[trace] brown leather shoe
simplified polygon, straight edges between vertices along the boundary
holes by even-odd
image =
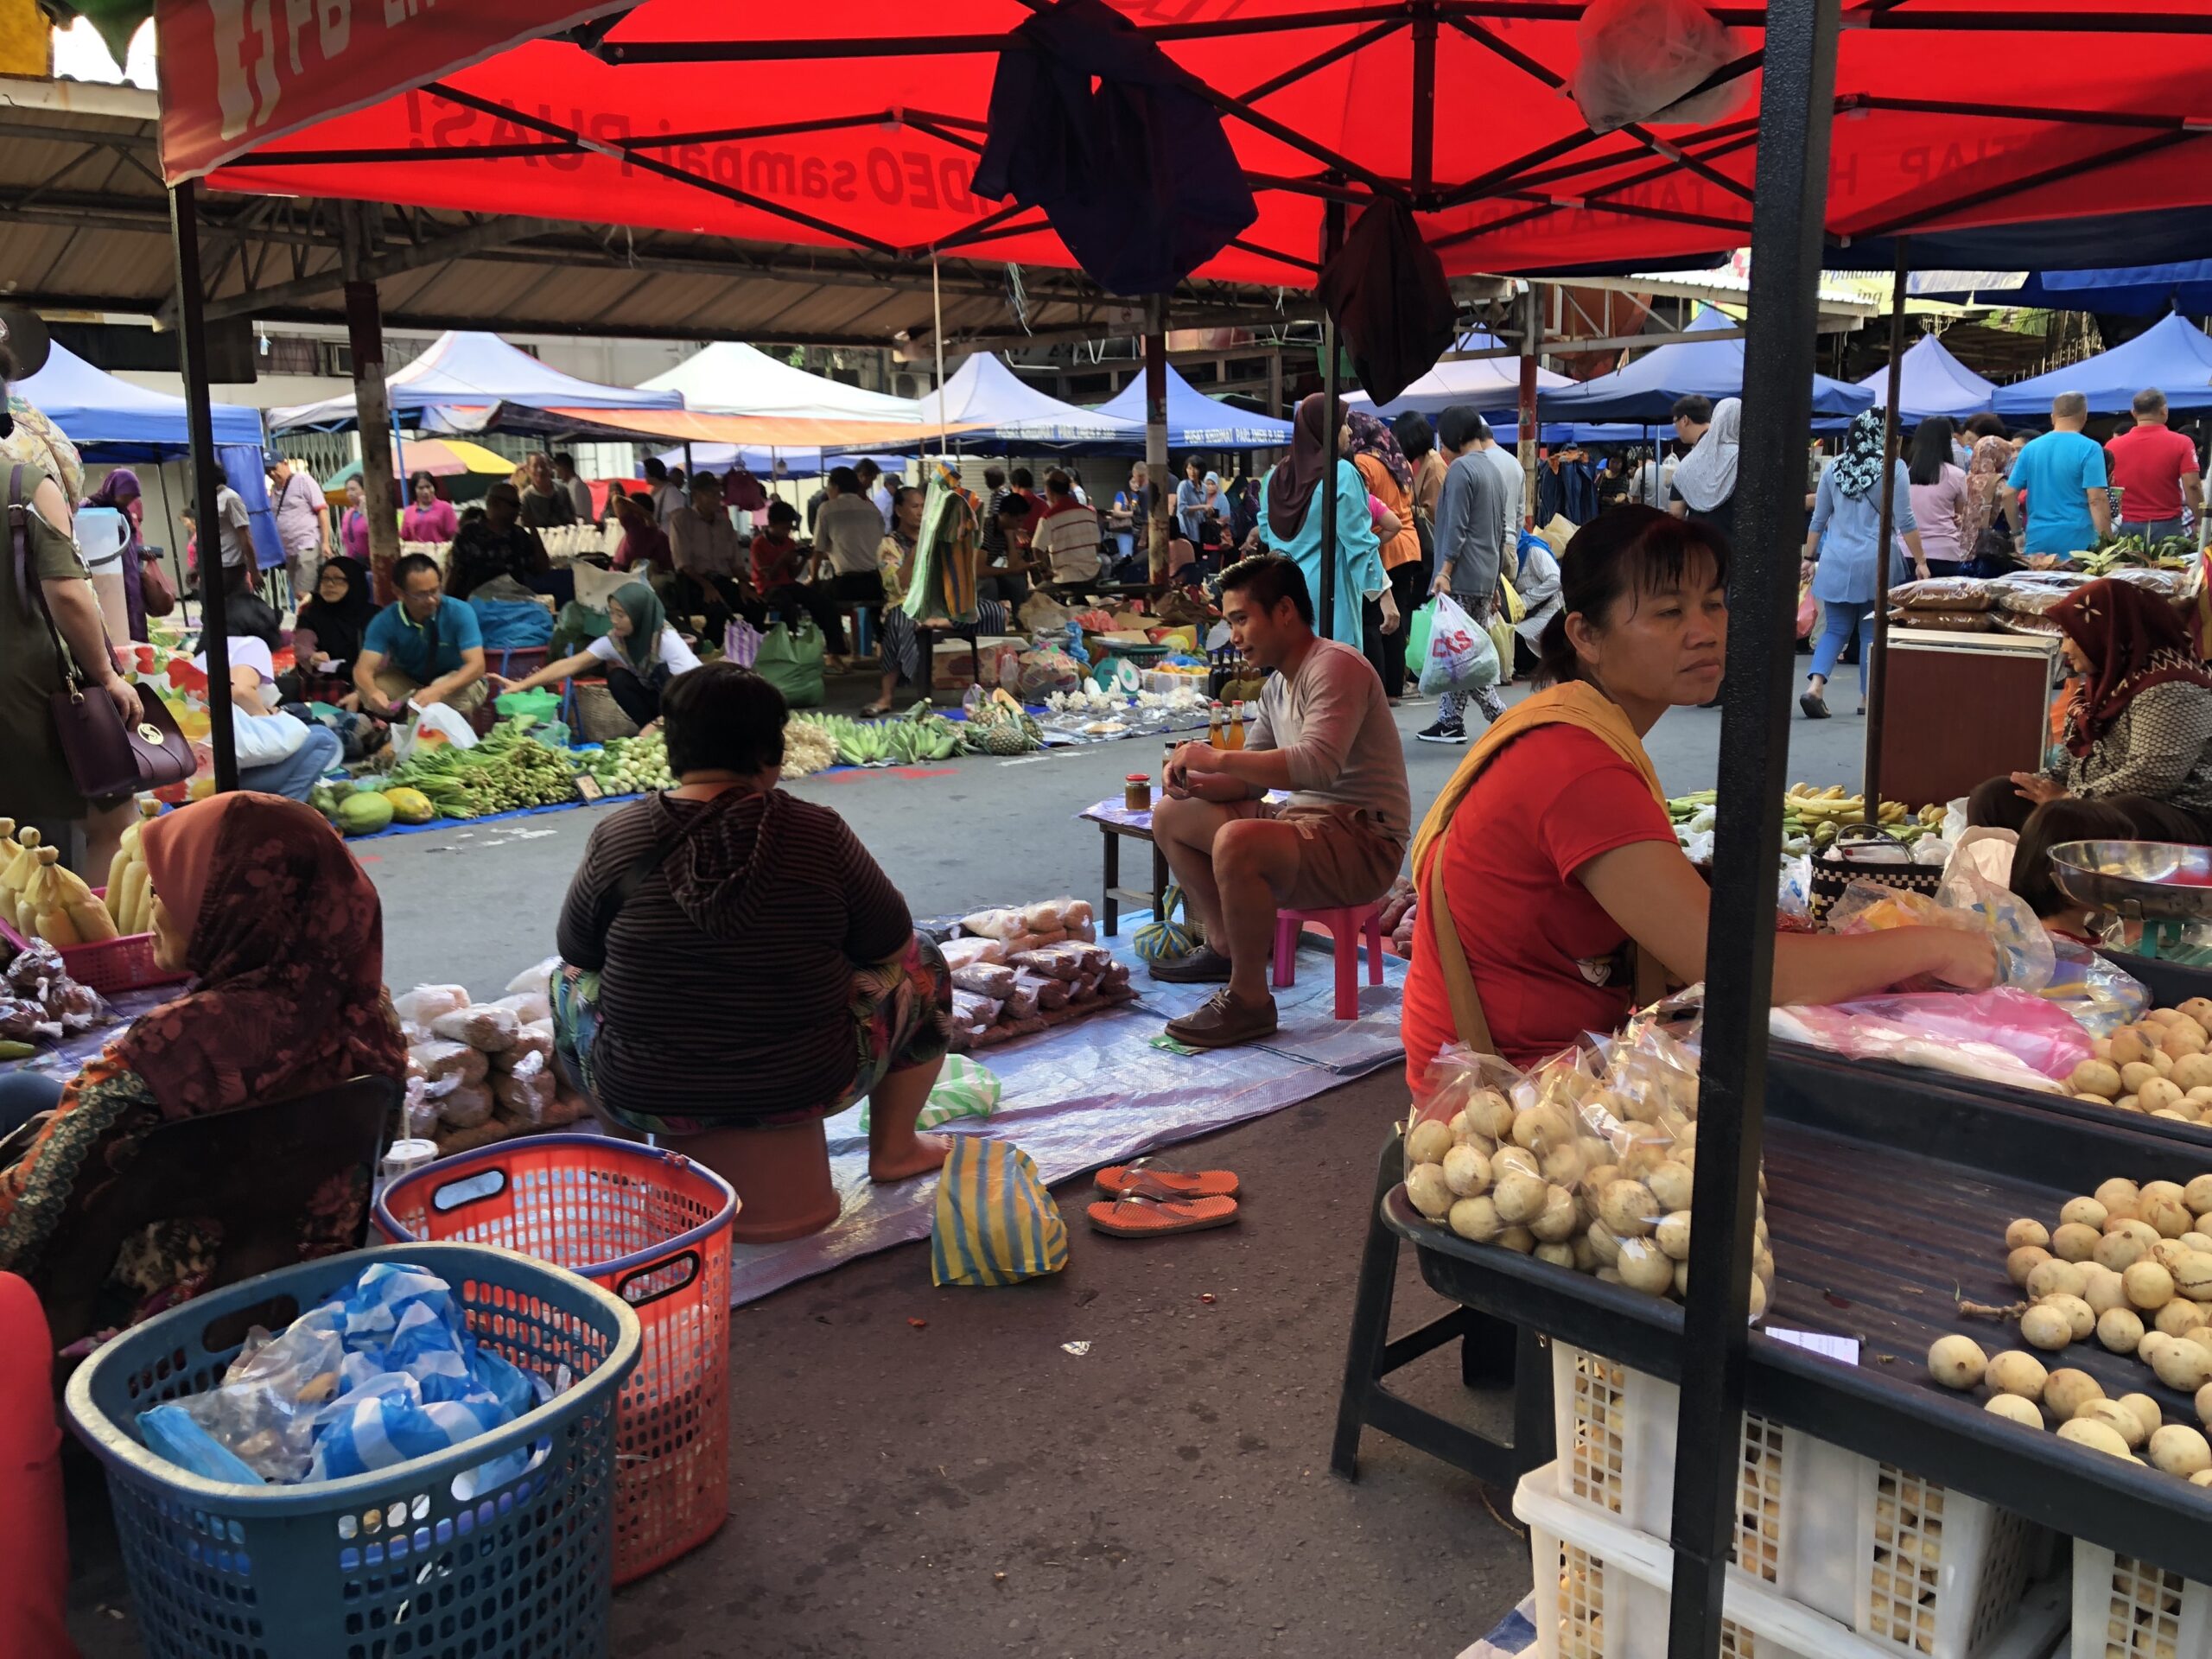
[[[1252,1042],[1274,1034],[1278,1028],[1276,1005],[1272,996],[1265,996],[1256,1004],[1245,1004],[1224,986],[1192,1014],[1170,1021],[1166,1027],[1167,1036],[1192,1048],[1222,1048]]]
[[[1168,983],[1226,983],[1233,971],[1230,958],[1209,945],[1202,944],[1183,956],[1155,961],[1148,965],[1148,973],[1153,979]]]

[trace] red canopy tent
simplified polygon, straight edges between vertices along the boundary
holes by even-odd
[[[320,34],[283,38],[286,8],[269,8],[270,35],[216,45],[197,0],[162,0],[164,56],[186,40],[204,74],[165,76],[165,162],[173,181],[205,173],[214,188],[383,200],[643,225],[754,238],[908,251],[979,250],[1020,263],[1072,264],[1039,213],[1005,212],[968,190],[1003,37],[1030,13],[1023,0],[943,0],[920,26],[829,37],[804,9],[650,0],[629,9],[512,1],[423,10],[383,33],[385,96],[366,102],[359,25],[319,79]],[[1424,234],[1452,272],[1546,270],[1704,256],[1746,244],[1766,6],[1713,5],[1743,49],[1708,85],[1739,88],[1741,108],[1702,125],[1592,132],[1566,87],[1580,59],[1580,0],[1114,0],[1115,8],[1207,86],[1259,200],[1259,221],[1198,275],[1305,284],[1313,278],[1325,198],[1398,197],[1418,210]],[[2211,16],[2199,0],[1859,0],[1848,8],[1837,59],[1826,229],[1844,239],[2158,209],[2212,201]],[[264,75],[283,76],[270,122],[241,124]],[[172,13],[200,26],[173,35]]]

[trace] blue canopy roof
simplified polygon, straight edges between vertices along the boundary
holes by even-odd
[[[779,464],[785,477],[817,477],[838,465],[857,464],[861,459],[871,459],[887,474],[902,475],[912,456],[879,452],[824,450],[816,448],[774,448],[747,445],[741,449],[731,444],[696,442],[690,447],[690,465],[704,471],[726,472],[737,464],[763,480],[770,480]],[[686,449],[680,446],[661,451],[658,457],[665,466],[677,468],[686,465]]]
[[[1700,395],[1714,400],[1742,395],[1745,341],[1738,338],[1714,341],[1686,341],[1659,346],[1622,368],[1573,387],[1540,392],[1539,410],[1542,418],[1623,422],[1668,420],[1673,402],[1684,395]],[[1811,411],[1816,416],[1845,417],[1869,406],[1872,398],[1863,389],[1815,374]],[[1685,332],[1698,333],[1734,328],[1733,321],[1710,306],[1701,310]]]
[[[2063,391],[2085,393],[2093,413],[2115,413],[2127,409],[2137,392],[2153,386],[2164,392],[2171,407],[2187,410],[2212,410],[2212,339],[2182,316],[2172,314],[2136,338],[2096,356],[2043,375],[1998,388],[1993,404],[1998,414],[2047,416],[2052,399]]]
[[[1963,365],[1933,334],[1925,334],[1902,355],[1899,419],[1910,423],[1937,416],[1962,418],[1990,410],[1997,385]],[[1882,407],[1887,394],[1889,367],[1887,364],[1857,384],[1872,395],[1875,407]]]
[[[1441,362],[1406,388],[1399,397],[1376,411],[1388,420],[1411,410],[1433,416],[1453,405],[1468,405],[1484,414],[1515,410],[1518,403],[1520,361],[1516,356]],[[1452,349],[1463,353],[1503,349],[1503,342],[1491,334],[1476,329],[1459,337]],[[1538,388],[1567,389],[1577,384],[1568,377],[1539,367],[1536,377]],[[1345,400],[1355,408],[1371,403],[1363,391],[1353,391]]]
[[[48,416],[91,462],[100,464],[156,461],[186,454],[189,442],[185,399],[141,387],[101,371],[55,341],[41,371],[11,388]],[[260,445],[264,440],[259,410],[218,402],[212,408],[214,440],[218,445]]]
[[[388,378],[385,389],[393,412],[420,429],[464,434],[496,429],[512,431],[569,430],[575,423],[538,413],[554,410],[677,410],[684,407],[682,394],[674,391],[603,386],[568,376],[491,333],[448,331],[418,358]],[[270,430],[279,433],[302,429],[333,430],[351,429],[356,422],[355,398],[349,393],[316,404],[270,410]]]
[[[1166,369],[1167,442],[1172,449],[1208,448],[1235,450],[1287,446],[1291,440],[1292,423],[1244,410],[1197,391],[1171,365]],[[1140,374],[1111,399],[1095,407],[1098,413],[1143,423],[1147,417],[1143,375]]]
[[[1929,270],[1909,277],[1910,291],[1916,296],[1981,303],[2156,317],[2172,310],[2192,315],[2212,314],[2212,260],[2192,260],[2158,264],[2082,270]]]

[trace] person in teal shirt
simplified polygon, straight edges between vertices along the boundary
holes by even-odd
[[[1349,456],[1348,408],[1339,398],[1335,413],[1339,429],[1336,493],[1335,564],[1332,613],[1323,622],[1323,635],[1360,648],[1363,643],[1363,602],[1379,599],[1385,633],[1395,633],[1400,619],[1382,563],[1366,484]],[[1317,602],[1322,591],[1321,562],[1325,401],[1316,392],[1302,400],[1296,413],[1291,454],[1271,472],[1263,487],[1258,528],[1267,547],[1299,565]]]
[[[2052,401],[2052,429],[2023,447],[2008,476],[2005,507],[2026,555],[2063,558],[2092,549],[2109,531],[2111,522],[2105,451],[2083,432],[2089,413],[2085,396],[2066,391]]]
[[[410,701],[421,709],[444,702],[466,716],[481,705],[486,696],[485,653],[477,615],[468,604],[445,595],[437,563],[426,555],[416,554],[400,558],[392,569],[400,598],[370,620],[353,670],[363,710],[401,719]]]

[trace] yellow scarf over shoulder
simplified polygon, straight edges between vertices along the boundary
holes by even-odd
[[[1418,889],[1425,863],[1481,772],[1510,741],[1544,725],[1572,725],[1599,737],[1640,774],[1663,808],[1667,798],[1656,772],[1634,728],[1622,710],[1594,686],[1579,680],[1556,685],[1529,696],[1489,725],[1430,808],[1413,842],[1413,864]]]

